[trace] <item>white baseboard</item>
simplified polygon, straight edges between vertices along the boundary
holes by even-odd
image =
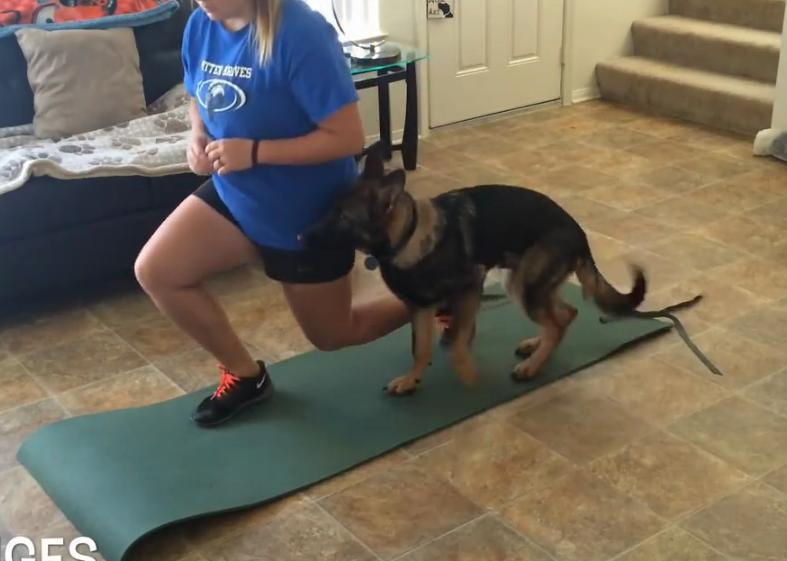
[[[392,142],[395,144],[401,143],[403,138],[404,131],[403,129],[400,129],[392,131]],[[380,139],[380,134],[374,134],[372,135],[366,135],[366,141],[368,145]]]
[[[595,99],[602,97],[599,90],[597,87],[587,87],[585,88],[577,89],[572,92],[572,103],[578,103]]]

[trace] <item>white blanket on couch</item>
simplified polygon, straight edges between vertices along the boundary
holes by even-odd
[[[0,194],[19,188],[32,176],[48,175],[57,178],[66,179],[128,175],[158,176],[189,172],[186,154],[190,125],[188,115],[187,97],[179,85],[151,105],[147,116],[104,129],[59,139],[38,139],[31,134],[31,127],[18,127],[11,129],[0,129]]]

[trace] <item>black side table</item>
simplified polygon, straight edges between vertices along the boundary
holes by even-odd
[[[401,45],[396,45],[403,51],[399,60],[388,64],[376,65],[363,65],[351,60],[350,64],[352,75],[356,78],[355,83],[357,89],[378,88],[378,109],[381,144],[385,153],[386,159],[390,159],[393,151],[401,151],[405,169],[409,171],[415,170],[417,166],[418,142],[418,92],[416,63],[428,57],[412,48]],[[404,80],[406,84],[406,106],[403,139],[401,143],[395,145],[392,140],[390,89],[390,84]]]

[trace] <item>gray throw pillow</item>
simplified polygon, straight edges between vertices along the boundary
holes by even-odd
[[[101,30],[62,30],[50,31],[24,27],[16,32],[17,40],[26,59],[28,79],[34,94],[34,133],[39,138],[62,137],[111,126],[145,115],[145,100],[138,53],[133,31],[128,28]]]

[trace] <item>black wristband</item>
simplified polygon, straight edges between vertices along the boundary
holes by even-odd
[[[260,141],[258,140],[254,140],[252,148],[252,165],[257,167],[258,163],[258,150]]]

